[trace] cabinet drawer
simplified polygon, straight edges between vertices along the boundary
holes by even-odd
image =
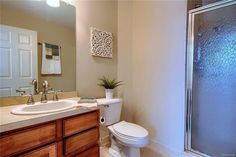
[[[99,146],[94,146],[96,147],[93,147],[75,156],[76,157],[99,157],[100,156],[99,153]]]
[[[83,151],[93,146],[98,144],[99,136],[99,132],[98,128],[94,128],[84,132],[70,137],[65,140],[64,145],[64,154],[67,155],[74,155]]]
[[[56,139],[56,124],[54,123],[48,123],[50,124],[46,124],[39,126],[35,127],[24,130],[0,137],[0,148],[1,146],[0,152],[0,156],[3,157],[23,152],[23,151],[28,150],[35,147],[52,142]]]
[[[92,112],[81,115],[74,117],[63,120],[63,130],[64,136],[68,136],[91,128],[99,125],[99,121],[98,112],[96,111],[94,112]]]
[[[52,144],[52,145],[47,146],[37,149],[33,151],[20,156],[18,157],[54,157],[58,156],[56,154],[56,144]]]

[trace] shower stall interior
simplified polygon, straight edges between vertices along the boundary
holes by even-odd
[[[187,56],[186,93],[186,133],[185,150],[195,153],[201,156],[222,157],[236,157],[236,0],[224,0],[194,9],[189,11],[188,40]]]

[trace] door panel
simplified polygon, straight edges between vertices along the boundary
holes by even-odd
[[[12,76],[12,68],[11,64],[12,66],[11,60],[12,56],[11,54],[11,50],[10,48],[0,47],[0,61],[1,65],[5,65],[4,66],[0,66],[0,78],[2,79],[11,78]]]
[[[10,87],[3,87],[5,88],[0,88],[0,94],[2,97],[6,97],[10,95],[12,95],[12,88]]]
[[[19,41],[18,39],[19,44],[28,45],[32,45],[32,36],[28,34],[23,34],[19,33],[18,36]]]
[[[32,60],[31,62],[32,55],[32,51],[30,50],[24,50],[20,49],[19,52],[19,70],[20,78],[31,78],[32,80],[31,68],[32,70]]]
[[[0,33],[0,41],[9,42],[10,42],[10,41],[11,37],[10,39],[11,35],[11,32],[7,30],[1,30]]]

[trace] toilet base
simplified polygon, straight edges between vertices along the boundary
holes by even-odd
[[[112,135],[110,136],[111,140],[111,147],[109,149],[109,153],[114,157],[140,157],[140,150],[139,148],[131,147],[120,144],[119,140],[118,142],[117,139],[113,136]]]
[[[140,157],[140,150],[139,148],[135,148],[123,146],[119,151],[118,149],[118,151],[114,149],[111,147],[109,149],[109,154],[113,156],[114,157]]]
[[[140,149],[139,148],[129,147],[124,146],[123,148],[122,146],[121,153],[121,157],[140,157]]]
[[[121,157],[121,155],[120,151],[114,150],[111,146],[109,149],[109,154],[113,157]]]

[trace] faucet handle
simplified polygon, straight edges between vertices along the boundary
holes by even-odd
[[[64,92],[62,91],[64,90],[58,90],[54,92],[60,93]]]
[[[25,97],[28,97],[27,104],[27,105],[31,105],[35,103],[33,96],[33,94],[28,94],[24,95],[21,96]]]
[[[33,96],[33,94],[26,94],[25,95],[26,91],[17,89],[16,92],[21,93],[19,94],[23,97],[28,97],[27,104],[28,105],[34,104],[35,102]]]
[[[16,91],[18,94],[19,92],[22,97],[26,92],[27,91],[23,90],[17,89]]]
[[[29,94],[29,97],[27,103],[29,105],[31,105],[35,103],[33,96],[33,94]]]
[[[42,84],[43,86],[43,88],[47,89],[49,85],[47,80],[44,80]]]
[[[53,100],[54,101],[58,101],[59,100],[58,95],[58,93],[62,93],[64,91],[62,90],[56,90],[58,91],[54,91]]]
[[[54,93],[56,91],[52,88],[50,88],[47,90],[47,94]]]
[[[43,92],[38,93],[41,94],[41,103],[46,103],[47,101],[47,94]]]

